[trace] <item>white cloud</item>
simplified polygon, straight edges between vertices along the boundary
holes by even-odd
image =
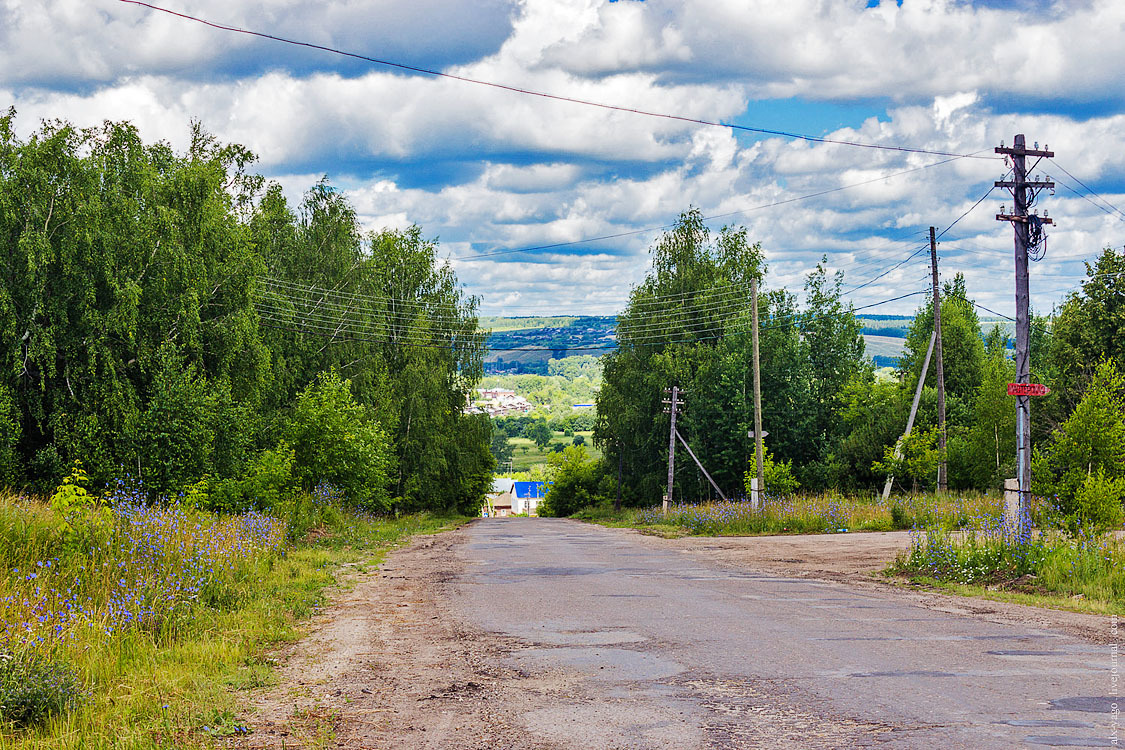
[[[1000,161],[964,159],[898,176],[885,176],[935,163],[943,157],[769,138],[753,141],[719,129],[527,96],[446,79],[410,76],[217,31],[112,1],[0,2],[0,102],[18,106],[18,132],[29,133],[40,118],[62,117],[87,126],[108,119],[132,119],[146,139],[186,146],[189,119],[198,119],[221,139],[244,143],[261,156],[260,166],[294,202],[324,173],[345,188],[366,226],[401,228],[415,222],[441,243],[469,292],[483,296],[482,312],[614,312],[648,269],[648,250],[665,224],[692,204],[709,216],[741,212],[713,223],[745,223],[771,262],[770,284],[797,287],[825,252],[852,288],[871,280],[921,247],[927,226],[944,227],[970,208],[1004,169]],[[582,99],[713,120],[743,117],[752,98],[800,96],[811,102],[873,98],[896,103],[831,134],[832,138],[991,156],[992,147],[1021,131],[1052,146],[1060,162],[1087,181],[1102,180],[1118,191],[1125,162],[1125,111],[1117,72],[1125,67],[1121,37],[1125,5],[1107,0],[1031,11],[979,7],[951,0],[923,0],[865,10],[860,3],[647,0],[643,3],[587,0],[462,3],[206,2],[194,4],[192,13],[380,56],[448,65],[451,73]],[[992,218],[1007,196],[995,192],[943,240],[943,276],[966,272],[970,293],[993,309],[1011,311],[1011,230]],[[1033,289],[1054,290],[1077,280],[1082,258],[1122,242],[1121,222],[1061,189],[1043,203],[1060,222],[1050,233],[1047,258],[1033,268]],[[923,287],[926,253],[848,296],[860,305]],[[639,231],[634,234],[549,250],[466,259],[481,254]],[[754,106],[754,122],[769,127],[770,107]],[[874,312],[913,310],[918,299],[909,299]],[[1045,163],[1038,171],[1074,183]],[[815,199],[766,206],[818,192]]]

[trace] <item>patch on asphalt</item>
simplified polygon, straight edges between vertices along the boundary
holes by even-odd
[[[709,712],[703,723],[709,747],[734,748],[834,748],[862,746],[895,727],[830,713],[830,708],[823,701],[804,694],[797,688],[783,681],[767,680],[739,680],[699,677],[677,681],[677,685]]]

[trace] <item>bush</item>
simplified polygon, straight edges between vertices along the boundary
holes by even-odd
[[[894,504],[891,509],[891,524],[893,529],[898,530],[902,530],[910,528],[910,518],[907,512],[900,504]]]
[[[369,509],[386,509],[389,504],[387,487],[392,460],[389,438],[369,410],[355,400],[350,391],[350,382],[333,372],[323,373],[298,396],[289,430],[290,442],[295,451],[296,463],[295,472],[305,490],[311,490],[319,481],[327,481],[343,491],[351,503]]]
[[[4,723],[21,727],[39,722],[53,715],[59,714],[77,705],[84,695],[74,670],[66,664],[34,651],[0,653],[0,716]]]
[[[1089,388],[1073,412],[1051,436],[1050,442],[1043,451],[1037,450],[1033,462],[1033,488],[1037,495],[1058,496],[1058,512],[1073,526],[1077,520],[1102,524],[1105,519],[1120,517],[1120,507],[1110,508],[1114,494],[1120,506],[1119,482],[1125,479],[1125,382],[1111,360],[1104,360],[1097,366]],[[1085,515],[1092,512],[1099,520]]]
[[[596,489],[598,485],[597,464],[587,456],[586,450],[581,446],[571,446],[565,448],[562,452],[551,455],[548,460],[553,473],[553,479],[545,498],[538,508],[539,515],[561,517],[569,516],[585,506],[592,504],[596,498]]]
[[[792,461],[775,461],[769,448],[763,445],[763,474],[765,486],[762,491],[774,495],[786,495],[794,493],[799,487],[799,483],[793,473],[792,466]],[[756,459],[752,459],[750,469],[744,474],[745,490],[749,497],[751,491],[751,481],[756,475]]]
[[[277,513],[279,508],[290,501],[300,488],[295,473],[295,452],[283,440],[275,449],[262,451],[249,464],[242,478],[213,481],[206,479],[190,487],[185,493],[185,498],[191,505],[218,512],[239,513],[251,510],[257,510]]]
[[[1097,527],[1115,527],[1121,524],[1123,512],[1122,501],[1125,497],[1125,478],[1121,477],[1114,478],[1106,476],[1105,469],[1099,468],[1097,472],[1087,476],[1076,494],[1074,501],[1074,511],[1076,516],[1086,522]]]

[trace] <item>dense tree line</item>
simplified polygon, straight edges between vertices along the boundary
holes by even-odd
[[[222,144],[194,125],[190,146],[181,155],[164,143],[146,144],[132,125],[112,122],[89,130],[51,122],[23,141],[14,132],[15,112],[0,117],[0,241],[3,245],[3,283],[0,287],[0,467],[5,483],[50,487],[79,459],[97,483],[130,473],[154,494],[175,494],[207,477],[219,495],[239,494],[231,487],[292,458],[294,475],[307,484],[326,479],[348,485],[340,466],[353,467],[353,497],[379,507],[474,509],[492,469],[488,419],[463,414],[468,395],[481,376],[485,342],[477,326],[476,299],[464,297],[451,270],[436,260],[436,247],[417,229],[364,233],[351,205],[324,181],[312,187],[297,207],[250,170],[255,157],[241,146]],[[342,312],[325,289],[350,294],[365,303]],[[263,285],[266,278],[281,280],[297,292],[287,295]],[[324,325],[346,315],[349,326]]]
[[[982,336],[975,305],[960,274],[941,289],[948,442],[944,456],[937,451],[935,367],[929,369],[914,430],[897,460],[892,451],[902,434],[933,327],[932,299],[927,299],[912,319],[897,378],[878,378],[864,355],[861,324],[841,295],[842,276],[829,276],[821,263],[806,279],[803,305],[786,289],[768,289],[759,296],[763,409],[772,469],[794,477],[805,490],[872,491],[891,473],[905,490],[933,488],[937,461],[947,459],[952,489],[995,489],[1014,473],[1015,407],[1005,388],[1015,375],[1010,344],[999,325]],[[606,455],[600,467],[581,466],[580,493],[571,476],[550,508],[573,510],[573,495],[588,496],[622,465],[626,500],[643,504],[657,501],[665,491],[669,418],[664,412],[665,389],[675,384],[684,390],[686,405],[677,425],[707,469],[728,494],[741,495],[754,450],[748,434],[753,415],[749,294],[740,303],[729,290],[744,288],[750,278],[767,279],[762,253],[740,228],[710,233],[693,209],[653,247],[652,271],[633,293],[619,321],[619,349],[603,358],[604,382],[599,394],[595,438]],[[1048,383],[1055,392],[1033,403],[1036,491],[1054,497],[1070,512],[1096,495],[1109,507],[1119,507],[1125,488],[1125,395],[1119,374],[1125,365],[1125,258],[1107,249],[1088,269],[1089,279],[1050,318],[1034,316],[1030,349],[1033,381]],[[685,451],[677,450],[675,500],[699,501],[714,494]]]

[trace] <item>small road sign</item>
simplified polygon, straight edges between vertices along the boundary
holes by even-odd
[[[1022,396],[1040,396],[1049,394],[1051,392],[1049,388],[1042,384],[1026,383],[1008,383],[1007,390],[1007,395]]]
[[[755,439],[755,432],[751,429],[748,433],[748,438]],[[762,430],[762,437],[763,439],[769,435],[768,431]]]

